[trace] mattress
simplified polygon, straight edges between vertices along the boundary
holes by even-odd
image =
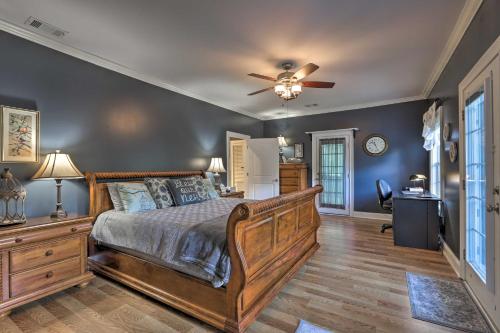
[[[110,210],[99,215],[93,228],[91,235],[99,244],[118,249],[143,258],[150,259],[154,262],[204,280],[211,282],[214,287],[220,287],[226,284],[229,280],[230,269],[225,237],[225,232],[229,215],[236,205],[241,203],[251,201],[238,198],[222,198],[184,206],[177,206],[137,213],[127,213]],[[209,260],[212,265],[202,265],[207,259],[206,248],[211,250]],[[200,258],[196,258],[197,252],[193,252],[193,244],[195,245],[194,249],[204,249],[199,253]],[[215,242],[216,234],[219,239]]]

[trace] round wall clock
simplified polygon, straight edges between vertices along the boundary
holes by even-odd
[[[458,153],[458,150],[456,142],[452,142],[450,143],[449,152],[449,156],[450,162],[454,163],[456,161]]]
[[[387,150],[389,145],[388,142],[387,138],[382,135],[378,134],[371,134],[364,139],[363,144],[363,148],[366,154],[370,155],[371,156],[380,156],[384,154]]]

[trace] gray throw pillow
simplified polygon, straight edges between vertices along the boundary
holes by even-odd
[[[167,179],[168,188],[176,205],[179,206],[197,203],[205,201],[208,199],[208,195],[202,179],[201,177],[184,177],[186,178]]]
[[[203,182],[207,193],[208,199],[218,199],[220,198],[219,194],[216,190],[213,184],[210,179],[203,179]]]
[[[117,187],[117,183],[107,183],[108,192],[109,192],[111,200],[113,204],[115,211],[124,211],[124,207],[118,192]]]
[[[141,212],[152,210],[156,209],[156,205],[148,190],[146,185],[142,183],[118,183],[117,188],[121,201],[124,207],[124,211],[128,213]]]
[[[167,183],[165,178],[144,178],[144,182],[148,188],[148,189],[156,204],[156,207],[159,209],[170,207],[174,205],[173,200],[169,192]]]

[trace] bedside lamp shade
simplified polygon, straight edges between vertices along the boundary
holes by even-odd
[[[280,149],[282,147],[286,147],[288,146],[286,141],[285,138],[281,135],[279,136],[278,137],[278,141]]]
[[[222,158],[220,157],[212,157],[210,165],[207,171],[209,172],[213,172],[214,174],[218,174],[222,172],[226,172],[225,167],[224,169]]]
[[[42,165],[32,178],[33,179],[54,179],[56,183],[57,196],[56,211],[52,212],[50,216],[55,219],[66,218],[67,214],[63,207],[61,197],[62,179],[71,179],[84,178],[84,176],[73,163],[69,155],[62,153],[58,150],[55,152],[47,155]]]
[[[39,169],[31,179],[68,179],[83,178],[84,176],[78,169],[74,164],[68,154],[61,153],[57,149],[55,153],[49,153],[46,157],[43,163]]]

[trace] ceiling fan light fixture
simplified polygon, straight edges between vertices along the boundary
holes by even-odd
[[[279,96],[281,96],[284,92],[285,94],[286,89],[284,85],[283,84],[279,84],[274,87],[274,89],[275,93]]]
[[[292,84],[291,91],[292,93],[297,95],[301,93],[302,92],[302,88],[301,85],[297,84],[293,85]]]

